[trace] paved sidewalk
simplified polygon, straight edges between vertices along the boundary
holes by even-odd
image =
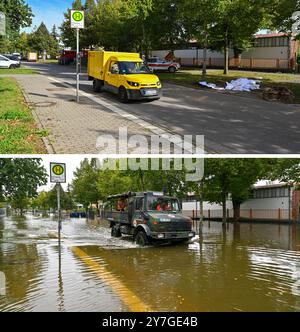
[[[137,135],[146,135],[149,141],[151,133],[141,126],[131,121],[125,119],[119,116],[115,113],[103,107],[86,97],[80,97],[80,104],[76,104],[74,94],[72,89],[66,87],[62,84],[51,80],[43,75],[18,75],[16,78],[22,88],[29,103],[33,108],[42,128],[49,131],[48,140],[50,146],[47,147],[48,153],[67,154],[94,154],[103,152],[96,148],[96,143],[99,136],[104,135],[111,135],[117,139],[119,136],[119,127],[128,127],[128,136]]]

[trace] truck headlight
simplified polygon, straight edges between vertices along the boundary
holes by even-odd
[[[195,235],[195,233],[191,232],[190,234],[189,232],[189,237],[193,238]]]
[[[139,83],[135,82],[127,81],[128,84],[133,87],[138,87],[141,85]]]
[[[164,239],[165,238],[165,234],[162,233],[157,235],[158,239]]]
[[[161,81],[157,82],[157,86],[161,87],[159,86],[161,86],[161,82],[159,82]]]

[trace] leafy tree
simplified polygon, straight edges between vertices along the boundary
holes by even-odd
[[[277,29],[284,32],[289,33],[287,32],[292,32],[294,23],[299,22],[299,17],[292,15],[296,12],[300,10],[300,2],[297,0],[272,0],[272,7],[269,13],[267,24],[269,28]]]
[[[49,197],[48,193],[45,191],[43,191],[39,193],[37,197],[33,199],[31,203],[31,207],[34,209],[40,209],[44,211],[46,211],[50,209],[49,201],[48,197]]]
[[[223,209],[223,223],[225,223],[227,219],[227,200],[230,193],[231,195],[234,211],[234,219],[238,220],[240,216],[240,206],[245,200],[249,198],[252,188],[257,181],[265,178],[269,175],[274,163],[273,159],[207,159],[205,162],[205,172],[206,172],[204,184],[204,198],[210,202],[221,204]]]
[[[31,9],[29,5],[23,0],[0,0],[0,11],[6,15],[6,31],[7,35],[4,37],[0,35],[0,52],[9,52],[17,50],[15,43],[19,36],[20,30],[22,28],[29,27],[32,23],[33,14]]]
[[[275,165],[274,163],[274,167],[270,170],[270,178],[273,180],[278,180],[282,182],[284,182],[290,185],[299,184],[300,184],[300,159],[277,159]]]
[[[33,198],[37,196],[37,188],[42,185],[45,185],[47,181],[47,174],[45,168],[41,164],[41,160],[33,158],[24,159],[18,158],[15,159],[12,158],[0,159],[0,192],[13,204],[14,208],[20,209],[22,215],[24,208],[25,208],[29,198]]]
[[[19,32],[21,28],[29,27],[32,23],[32,19],[34,15],[33,16],[32,10],[28,4],[26,4],[24,0],[1,0],[0,3],[0,11],[4,12],[6,14],[7,18],[8,28],[15,31]]]
[[[55,58],[58,54],[59,46],[58,40],[53,37],[49,32],[45,24],[42,22],[41,24],[29,37],[28,43],[30,47],[36,51],[40,54],[41,54],[45,51],[53,57]]]
[[[95,204],[98,208],[99,195],[100,196],[98,187],[97,183],[98,175],[98,170],[96,164],[96,160],[92,159],[90,162],[87,158],[81,162],[79,169],[78,167],[74,174],[74,179],[71,186],[72,190],[72,194],[76,202],[82,204],[86,210],[91,204]]]
[[[191,0],[189,1],[183,1],[181,10],[183,14],[184,25],[187,31],[190,36],[190,38],[194,38],[198,41],[203,45],[204,54],[204,58],[202,75],[205,76],[206,74],[207,60],[207,49],[212,42],[212,35],[210,34],[211,30],[215,23],[218,12],[217,10],[218,8],[219,0]]]
[[[51,36],[55,39],[53,40],[58,40],[59,36],[56,25],[53,25],[51,32]]]
[[[64,12],[64,21],[60,27],[61,33],[61,37],[62,41],[65,45],[65,46],[69,47],[73,49],[76,49],[76,30],[71,28],[71,9],[82,10],[84,9],[83,5],[81,0],[75,0],[72,4],[72,6],[70,10],[69,8],[65,14]]]

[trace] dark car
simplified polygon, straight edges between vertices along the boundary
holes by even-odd
[[[13,55],[9,54],[5,54],[5,57],[9,59],[10,60],[17,61],[18,63],[16,66],[16,67],[20,67],[21,66],[21,62],[18,56]]]

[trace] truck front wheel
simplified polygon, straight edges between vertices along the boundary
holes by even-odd
[[[123,103],[128,103],[129,99],[128,100],[128,95],[127,91],[125,87],[120,87],[119,92],[119,100]]]
[[[102,92],[103,85],[101,81],[97,79],[94,79],[93,82],[93,88],[94,92]]]
[[[115,226],[113,226],[111,230],[111,236],[116,238],[120,238],[122,236],[121,232],[119,228]]]
[[[141,231],[138,231],[135,237],[135,243],[140,246],[145,246],[149,245],[150,242],[148,237],[144,231],[140,230]]]

